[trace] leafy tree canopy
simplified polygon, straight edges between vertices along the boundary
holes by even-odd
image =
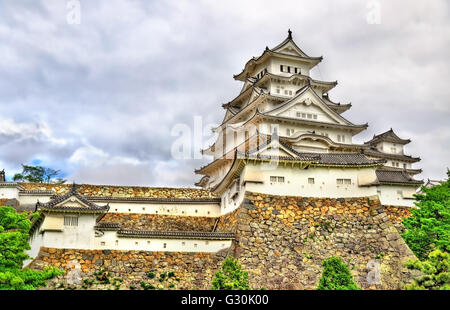
[[[242,270],[242,266],[239,264],[238,260],[230,256],[228,256],[224,261],[220,270],[216,272],[215,276],[212,282],[212,290],[249,290],[250,288],[248,280],[248,273]]]
[[[29,232],[31,226],[31,222],[25,213],[17,213],[15,209],[11,207],[0,206],[0,290],[9,290],[13,289],[20,290],[31,290],[44,285],[46,280],[62,273],[63,272],[53,267],[48,267],[41,271],[32,270],[28,268],[22,269],[23,262],[30,257],[24,251],[30,249],[28,242]],[[38,216],[35,212],[32,217]]]
[[[429,254],[427,259],[423,261],[418,260],[410,261],[406,264],[409,269],[419,270],[424,274],[414,280],[413,283],[404,288],[408,290],[450,290],[450,254],[439,250],[435,250]]]
[[[402,235],[403,239],[418,258],[422,260],[426,259],[429,253],[436,249],[449,252],[450,248],[450,181],[448,178],[447,181],[430,188],[422,187],[423,194],[419,194],[415,195],[417,201],[416,204],[418,208],[411,210],[412,216],[404,219],[403,222],[407,230]]]
[[[353,280],[352,276],[348,268],[342,261],[339,257],[333,256],[321,262],[324,268],[318,285],[317,290],[358,290],[360,289],[357,285]]]
[[[56,170],[49,168],[40,166],[22,165],[23,169],[22,173],[18,173],[13,176],[13,181],[22,181],[36,183],[57,183],[61,184],[66,182],[66,180],[61,178],[56,178],[60,174],[60,170]]]

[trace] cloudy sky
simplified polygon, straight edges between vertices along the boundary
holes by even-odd
[[[150,1],[126,0],[72,1],[0,0],[0,169],[5,168],[8,177],[21,170],[21,164],[39,164],[61,170],[67,179],[81,183],[117,184],[161,186],[192,186],[199,178],[192,170],[206,163],[208,159],[174,159],[170,153],[181,125],[192,128],[190,136],[184,136],[189,142],[203,133],[194,130],[194,118],[200,116],[204,129],[222,121],[224,111],[220,106],[236,96],[242,84],[231,77],[240,72],[248,58],[261,55],[266,45],[273,47],[286,38],[288,28],[292,29],[294,39],[305,52],[312,56],[323,56],[324,60],[313,72],[314,79],[338,80],[339,85],[329,93],[333,100],[353,104],[353,108],[343,115],[355,123],[369,123],[369,129],[355,137],[355,142],[361,142],[392,127],[402,137],[414,140],[406,148],[407,153],[423,158],[417,166],[425,170],[418,178],[444,178],[446,167],[450,167],[450,8],[447,0],[411,1],[299,1],[210,1],[202,0]],[[198,145],[192,149],[191,157],[198,153]],[[78,16],[77,3],[81,6]]]

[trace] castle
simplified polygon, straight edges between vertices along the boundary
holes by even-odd
[[[367,128],[368,124],[354,124],[341,115],[353,105],[333,102],[328,94],[338,83],[316,80],[310,77],[310,70],[322,61],[322,57],[310,57],[297,46],[289,29],[287,38],[273,49],[266,48],[260,56],[251,58],[234,78],[243,82],[242,90],[234,99],[223,105],[225,115],[221,125],[216,128],[217,141],[201,153],[212,156],[214,161],[194,172],[203,176],[196,185],[203,188],[162,188],[117,186],[19,183],[0,180],[0,202],[24,210],[38,210],[41,216],[33,222],[29,255],[41,262],[49,262],[46,257],[57,254],[64,258],[65,251],[77,252],[89,268],[101,260],[84,259],[80,252],[101,251],[110,255],[111,251],[143,251],[179,257],[183,253],[203,253],[209,263],[216,253],[232,252],[236,256],[242,255],[243,263],[254,273],[256,281],[265,281],[259,271],[264,267],[270,276],[283,278],[280,283],[264,284],[269,288],[308,288],[316,271],[293,283],[285,280],[285,275],[302,269],[304,264],[315,265],[309,261],[304,249],[324,255],[336,244],[340,244],[338,252],[358,261],[357,271],[364,270],[362,260],[384,251],[391,259],[388,264],[396,273],[402,258],[412,254],[399,236],[395,226],[413,204],[413,195],[422,183],[412,177],[422,171],[411,166],[421,159],[404,154],[404,146],[411,141],[400,138],[391,129],[362,144],[352,143],[353,137]],[[272,270],[265,256],[287,266]],[[306,244],[311,235],[319,237],[320,247]],[[384,288],[398,286],[395,281],[387,280]],[[248,254],[257,250],[266,254]],[[215,260],[210,269],[217,265]],[[284,239],[277,241],[282,234]]]

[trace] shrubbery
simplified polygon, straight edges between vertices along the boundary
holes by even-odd
[[[230,256],[228,256],[224,261],[220,270],[216,272],[215,276],[212,282],[212,290],[249,290],[250,288],[248,280],[248,273],[242,270],[242,266],[239,264],[238,260]]]
[[[321,262],[324,268],[317,289],[320,290],[358,290],[360,289],[357,285],[353,280],[352,276],[347,266],[343,263],[339,257],[333,256]]]
[[[411,209],[412,216],[404,219],[403,222],[407,230],[402,236],[409,247],[420,260],[425,260],[431,252],[437,249],[447,252],[450,250],[450,180],[439,185],[428,188],[423,187],[424,194],[419,194],[415,195],[417,201],[416,205],[420,208],[415,209]]]
[[[17,213],[15,209],[11,207],[0,207],[0,290],[32,290],[38,287],[46,285],[46,280],[54,277],[64,272],[52,267],[47,267],[42,271],[32,270],[28,268],[22,269],[23,262],[30,257],[24,251],[30,249],[28,242],[29,232],[31,227],[31,223],[26,214]],[[32,217],[36,217],[38,214],[32,214]]]

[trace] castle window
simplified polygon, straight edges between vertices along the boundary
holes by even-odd
[[[308,184],[315,184],[315,182],[314,178],[308,178]]]
[[[307,118],[310,119],[312,119],[312,114],[307,114]]]
[[[317,115],[315,114],[313,114],[313,119],[317,120]]]
[[[64,220],[64,226],[78,226],[78,217],[66,217],[65,215]]]
[[[280,92],[280,88],[277,88],[276,91],[277,94],[281,93]]]
[[[298,72],[298,68],[295,67],[294,69],[294,73],[297,74]]]
[[[138,242],[135,242],[136,247],[138,244]]]
[[[106,243],[105,242],[101,242],[101,246],[105,246]]]
[[[270,176],[270,182],[277,183],[283,183],[285,182],[285,178],[282,176]]]
[[[284,68],[283,67],[285,66],[281,65],[280,66],[280,70],[282,73]]]
[[[287,72],[290,73],[291,71],[291,67],[289,65],[287,68]]]
[[[185,246],[185,242],[182,242],[182,246]]]
[[[292,91],[290,89],[289,91],[289,95],[292,95]]]
[[[403,166],[404,169],[407,169],[407,164],[404,163]]]
[[[117,246],[119,245],[119,241],[117,239],[115,242],[116,247]]]
[[[147,245],[150,245],[151,242],[149,241],[147,241]]]
[[[337,185],[343,185],[343,184],[347,185],[351,185],[351,179],[337,179]]]
[[[167,246],[167,244],[165,242],[163,245],[163,248],[166,248]]]

